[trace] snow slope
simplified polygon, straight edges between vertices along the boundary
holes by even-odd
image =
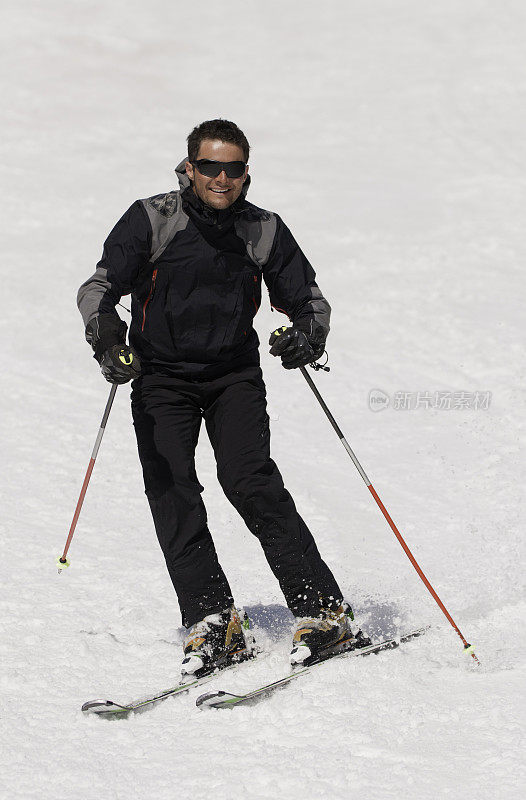
[[[3,340],[2,469],[1,798],[65,800],[207,797],[371,799],[437,797],[520,798],[524,791],[524,463],[524,359],[525,61],[526,7],[518,0],[360,2],[356,0],[188,3],[4,0],[1,51]],[[366,629],[374,635],[432,623],[426,638],[376,658],[334,663],[252,709],[197,711],[193,696],[178,698],[126,722],[83,718],[80,703],[97,696],[125,699],[175,683],[183,634],[177,605],[155,538],[143,490],[129,414],[127,386],[119,390],[70,554],[73,566],[59,577],[53,562],[62,550],[108,392],[85,342],[74,294],[93,268],[108,230],[134,199],[170,189],[187,133],[198,121],[217,116],[235,119],[253,143],[251,201],[282,214],[318,271],[319,283],[333,306],[329,373],[314,378],[379,493],[435,587],[484,663],[477,672],[467,662],[458,639],[422,585],[299,374],[286,372],[262,349],[273,435],[273,452],[291,492]],[[198,449],[198,470],[218,551],[239,603],[251,612],[265,657],[207,686],[242,691],[283,672],[291,620],[258,546],[218,489],[210,446],[203,436]],[[395,392],[458,393],[492,392],[489,408],[395,408]],[[262,342],[282,319],[264,303],[256,323]],[[367,403],[373,388],[390,396],[390,406],[374,414]]]

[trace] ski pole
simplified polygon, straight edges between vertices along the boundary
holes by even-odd
[[[345,449],[349,455],[381,511],[416,571],[461,640],[464,646],[464,651],[470,654],[477,664],[480,664],[472,645],[468,643],[438,595],[423,572],[385,507],[342,432],[320,394],[316,386],[304,367],[299,368],[320,404]]]
[[[59,573],[70,565],[70,561],[67,558],[68,551],[82,507],[96,459],[116,392],[118,384],[114,383],[111,388],[100,427],[86,473],[73,518],[63,553],[56,561]]]

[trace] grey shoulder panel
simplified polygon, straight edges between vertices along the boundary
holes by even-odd
[[[81,313],[85,328],[91,320],[98,315],[100,305],[104,297],[111,292],[111,286],[107,278],[107,269],[102,267],[97,267],[93,275],[88,278],[81,286],[78,291],[77,298],[77,305]]]
[[[331,307],[325,298],[317,285],[310,288],[311,294],[311,299],[309,304],[313,312],[314,320],[315,323],[323,328],[326,337],[328,335],[330,328],[330,323]]]
[[[271,212],[260,209],[250,204],[246,210],[236,219],[235,226],[236,232],[245,243],[249,257],[261,268],[268,262],[276,234],[277,224],[276,215]]]
[[[152,231],[152,245],[150,263],[156,262],[177,233],[186,228],[189,218],[182,208],[182,203],[179,191],[173,191],[168,193],[155,196],[141,200],[151,223]]]

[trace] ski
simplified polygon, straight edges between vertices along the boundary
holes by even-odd
[[[397,648],[403,643],[422,635],[427,631],[429,625],[394,638],[384,640],[377,643],[358,648],[350,648],[337,650],[333,648],[328,652],[324,653],[321,657],[307,666],[296,669],[278,680],[241,695],[232,694],[224,691],[209,692],[199,696],[196,701],[197,707],[220,708],[230,708],[244,704],[248,705],[256,702],[260,699],[268,696],[278,689],[303,676],[307,675],[316,667],[334,658],[342,658],[364,656],[378,653],[385,650]]]
[[[159,703],[170,697],[178,696],[184,694],[194,687],[200,686],[214,679],[221,672],[235,668],[241,664],[252,660],[256,657],[255,653],[244,658],[219,666],[215,665],[213,669],[193,679],[182,681],[177,685],[138,699],[125,704],[121,704],[107,699],[95,699],[84,703],[81,710],[87,715],[92,714],[106,718],[124,719],[133,714],[138,713]]]

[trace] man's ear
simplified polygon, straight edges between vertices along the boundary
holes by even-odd
[[[192,181],[194,178],[194,169],[192,164],[188,161],[186,161],[185,164],[186,173],[190,180]]]

